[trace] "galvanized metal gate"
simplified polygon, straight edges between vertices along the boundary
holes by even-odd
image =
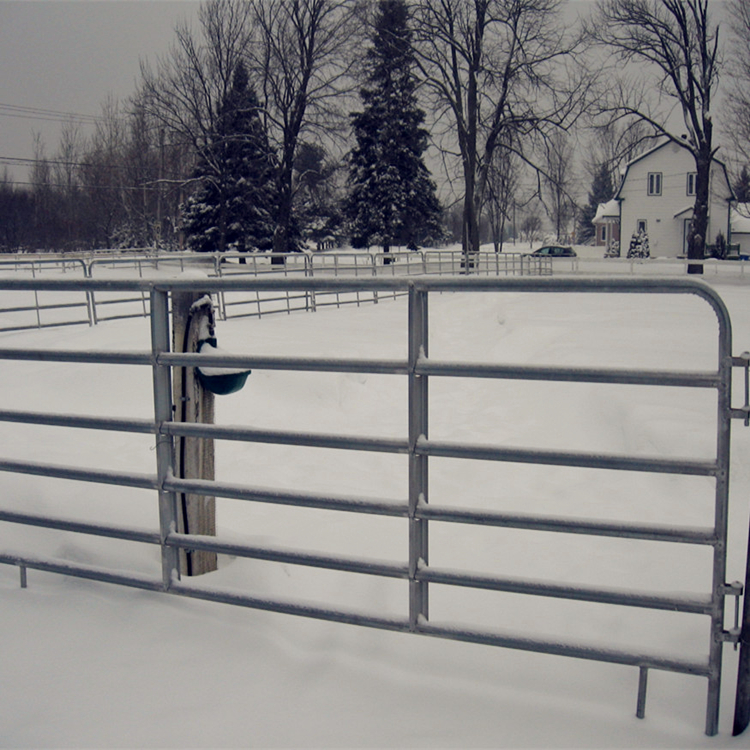
[[[0,359],[143,365],[153,368],[154,420],[112,419],[16,411],[0,411],[1,421],[155,434],[156,438],[156,473],[137,475],[24,461],[0,460],[0,470],[155,490],[158,495],[161,528],[153,533],[0,510],[0,520],[161,545],[163,571],[160,580],[28,555],[0,553],[0,562],[19,566],[24,586],[29,567],[226,603],[365,626],[633,666],[639,669],[637,715],[644,716],[648,670],[665,670],[708,678],[705,732],[713,736],[718,730],[723,643],[749,640],[747,602],[744,627],[725,627],[726,597],[739,597],[743,586],[726,582],[727,526],[731,419],[750,419],[748,388],[744,407],[731,407],[732,368],[748,366],[749,356],[732,357],[730,319],[724,303],[709,286],[690,280],[538,278],[452,278],[430,279],[179,279],[167,281],[65,280],[0,280],[0,289],[110,290],[147,292],[151,298],[151,351],[136,352],[0,349]],[[706,302],[718,320],[718,361],[712,371],[691,371],[514,366],[435,360],[429,356],[428,298],[430,293],[493,292],[696,295]],[[716,392],[717,428],[715,456],[708,460],[685,460],[627,455],[509,448],[429,439],[429,380],[452,377],[505,379],[708,389]],[[220,292],[286,290],[301,291],[401,291],[409,294],[407,360],[345,359],[178,354],[170,351],[169,298],[172,291]],[[713,523],[703,529],[671,524],[623,523],[462,509],[430,503],[429,461],[436,457],[709,477],[715,484]],[[174,420],[171,368],[197,366],[309,371],[390,374],[408,378],[408,434],[402,439],[261,430],[238,426],[184,424]],[[712,549],[711,590],[698,597],[539,582],[430,567],[429,523],[453,523],[704,546]],[[711,624],[705,659],[692,659],[526,637],[510,633],[431,622],[429,610],[430,586],[447,585],[708,616]],[[375,501],[362,497],[284,491],[175,476],[173,440],[181,436],[408,454],[409,478],[405,501]],[[177,532],[177,494],[183,493],[404,518],[409,528],[409,555],[404,564],[247,545]],[[376,616],[299,602],[233,593],[178,579],[179,549],[205,550],[252,558],[408,580],[408,612],[402,617]],[[747,710],[747,675],[742,670],[738,711]]]

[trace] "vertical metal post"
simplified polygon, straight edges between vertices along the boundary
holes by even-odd
[[[420,617],[428,620],[428,583],[416,580],[419,568],[428,565],[428,521],[415,518],[418,505],[428,502],[428,469],[427,456],[416,455],[416,446],[420,437],[426,438],[428,434],[428,379],[426,375],[417,375],[416,368],[420,358],[428,355],[428,298],[426,290],[419,290],[411,283],[409,289],[409,343],[408,347],[409,373],[408,395],[409,413],[409,603],[410,628],[416,631]]]
[[[750,723],[750,597],[748,593],[750,582],[750,535],[747,544],[743,605],[739,639],[739,657],[733,729],[733,736],[741,735]],[[750,369],[748,365],[750,354],[744,351],[741,357],[745,360],[744,373],[744,384],[745,408],[750,401]],[[748,425],[748,417],[746,416],[744,425]]]
[[[39,303],[38,292],[35,288],[34,292],[35,306],[37,325],[37,327],[41,327],[41,323],[40,310]]]
[[[179,577],[178,549],[166,545],[166,540],[169,535],[177,530],[177,510],[175,493],[163,490],[163,483],[174,473],[174,454],[172,437],[160,433],[159,426],[173,419],[171,380],[170,366],[158,364],[159,355],[170,350],[169,304],[168,292],[154,289],[151,293],[151,336],[153,364],[154,412],[157,429],[156,446],[160,531],[162,562],[162,577],[164,588],[168,590],[173,580]]]
[[[750,598],[748,594],[748,587],[750,583],[750,537],[748,543],[748,552],[746,563],[744,594],[739,641],[739,657],[733,728],[733,737],[742,734],[750,723]]]
[[[731,325],[728,313],[722,314],[717,310],[719,326],[718,361],[719,379],[717,412],[717,471],[715,481],[715,511],[714,524],[716,540],[713,553],[712,609],[711,642],[709,648],[709,674],[705,734],[712,736],[718,733],[723,644],[724,640],[724,616],[726,589],[726,567],[729,479],[732,369],[731,346]]]
[[[648,668],[643,666],[639,668],[639,679],[637,703],[636,715],[638,719],[645,719],[645,711],[647,691],[648,672]]]

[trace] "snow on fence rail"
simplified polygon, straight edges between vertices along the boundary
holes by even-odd
[[[273,275],[285,278],[394,277],[418,275],[445,275],[465,272],[462,253],[447,250],[380,252],[297,253],[281,255],[224,253],[103,253],[77,257],[71,255],[35,256],[21,255],[0,259],[0,275],[5,271],[30,274],[33,279],[42,274],[81,274],[83,278],[106,277],[133,270],[142,278],[197,269],[218,278]],[[93,324],[108,320],[149,316],[148,297],[143,293],[104,292],[86,291],[74,301],[61,302],[50,293],[36,290],[5,294],[6,306],[0,309],[3,321],[0,331],[22,330],[66,325]],[[219,292],[217,302],[219,316],[224,319],[301,311],[314,311],[320,307],[379,302],[379,291],[328,292],[256,291]],[[551,275],[552,267],[550,259],[512,253],[483,253],[473,256],[469,271],[474,275],[497,276]],[[395,298],[400,292],[390,292]]]
[[[364,626],[632,666],[639,669],[637,715],[644,716],[648,671],[658,669],[708,678],[705,733],[717,733],[723,642],[740,640],[738,630],[723,627],[726,597],[739,597],[742,587],[726,584],[726,558],[730,420],[750,414],[750,407],[731,409],[731,369],[748,361],[731,357],[731,326],[725,305],[712,289],[692,280],[483,278],[394,278],[389,279],[273,277],[140,280],[104,279],[0,279],[2,291],[111,292],[147,294],[150,299],[151,339],[141,352],[51,350],[0,348],[0,359],[151,366],[155,418],[146,420],[4,410],[0,421],[152,434],[156,437],[155,468],[149,475],[0,458],[0,471],[137,488],[153,492],[159,509],[159,528],[150,531],[71,519],[0,510],[1,522],[45,527],[161,546],[161,578],[156,578],[20,552],[0,551],[0,562],[19,567],[23,587],[27,584],[26,569],[37,569],[213,601]],[[431,293],[574,293],[698,295],[719,319],[717,366],[713,371],[687,371],[494,365],[431,359],[428,350],[428,298]],[[717,415],[714,457],[703,460],[514,448],[430,439],[428,383],[435,378],[487,378],[711,390],[716,394]],[[169,297],[174,291],[203,293],[256,292],[306,294],[408,294],[408,355],[404,360],[348,359],[179,354],[169,350]],[[399,439],[262,430],[239,426],[186,424],[176,421],[171,386],[171,368],[205,366],[312,372],[385,374],[408,379],[408,433]],[[592,519],[473,510],[429,502],[428,463],[433,459],[446,459],[545,465],[710,478],[713,483],[714,523],[700,528],[638,521],[615,523]],[[678,594],[556,583],[431,566],[428,525],[435,523],[504,528],[695,546],[711,549],[710,589],[702,594]],[[430,590],[444,586],[656,610],[710,618],[710,633],[701,658],[534,637],[512,631],[455,625],[429,616]],[[409,478],[401,499],[379,500],[364,496],[293,491],[174,476],[174,442],[179,436],[406,455]],[[300,508],[332,510],[402,519],[409,529],[408,556],[399,563],[251,544],[241,540],[178,533],[178,497],[181,492]],[[203,550],[268,561],[398,579],[408,582],[408,609],[397,617],[213,587],[210,574],[198,584],[179,577],[179,550]]]

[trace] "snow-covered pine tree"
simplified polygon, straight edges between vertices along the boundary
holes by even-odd
[[[240,61],[234,72],[231,89],[219,106],[214,131],[199,155],[195,175],[200,181],[197,191],[183,206],[183,225],[190,249],[204,252],[234,250],[241,252],[272,249],[277,197],[275,155],[270,147],[259,109],[256,93],[249,87],[246,69]]]
[[[428,133],[422,126],[425,114],[418,106],[416,94],[417,80],[414,74],[414,55],[406,0],[380,0],[376,16],[372,45],[365,56],[368,69],[365,85],[360,90],[364,111],[352,113],[351,118],[356,144],[349,157],[349,194],[345,207],[354,246],[380,245],[385,253],[395,244],[412,247],[439,238],[441,208],[437,198],[435,185],[422,159],[428,144]]]
[[[628,259],[642,259],[650,257],[650,247],[647,233],[643,229],[639,229],[632,234],[627,256]]]

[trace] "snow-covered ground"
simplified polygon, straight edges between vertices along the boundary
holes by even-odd
[[[706,679],[651,671],[645,720],[635,719],[638,669],[417,637],[184,599],[29,571],[29,589],[20,589],[17,569],[0,565],[0,747],[496,747],[501,748],[750,747],[750,735],[731,739],[736,653],[727,646],[720,736],[704,737]],[[713,369],[716,362],[716,320],[707,305],[695,297],[572,295],[445,295],[430,298],[430,355],[437,358],[528,364]],[[710,393],[610,386],[432,379],[430,384],[430,437],[517,446],[709,458],[715,447],[715,398]],[[711,524],[714,486],[709,479],[432,459],[430,466],[431,502],[523,512],[696,525]],[[705,592],[711,583],[708,549],[433,523],[431,527],[431,565],[603,586]],[[431,618],[548,637],[654,650],[701,659],[709,643],[706,618],[431,586]],[[217,423],[402,438],[406,436],[406,381],[395,376],[257,371],[240,393],[217,399]],[[221,348],[240,353],[401,358],[406,355],[406,302],[402,299],[372,305],[219,323]],[[408,490],[406,457],[279,446],[218,443],[216,476],[223,481],[402,500]],[[408,536],[406,521],[218,500],[218,527],[222,538],[405,562]],[[152,416],[149,368],[8,362],[2,363],[0,407],[134,417]],[[221,587],[402,616],[409,601],[405,582],[224,557],[211,581]],[[0,473],[0,504],[5,508],[156,529],[156,497],[147,492]],[[0,457],[152,473],[154,438],[8,424],[0,432]],[[158,549],[3,523],[0,527],[0,549],[48,555],[159,576]],[[1,334],[3,346],[148,349],[148,323],[141,319],[81,327]],[[735,423],[728,581],[743,578],[748,519],[750,431]],[[750,289],[738,279],[709,279],[726,301],[733,318],[736,354],[750,349]]]

